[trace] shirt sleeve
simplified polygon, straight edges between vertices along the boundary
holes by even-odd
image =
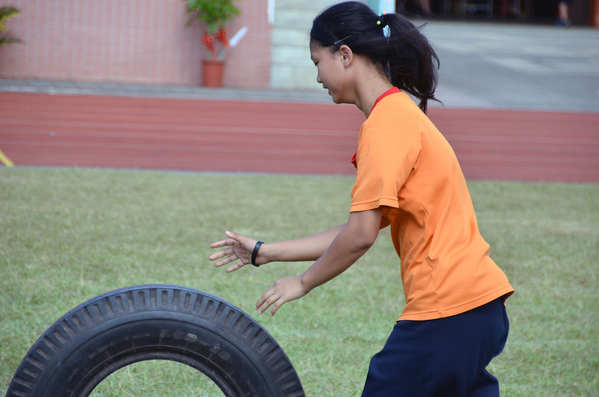
[[[356,182],[351,192],[352,200],[350,212],[363,211],[378,208],[382,206],[387,206],[395,208],[399,208],[398,194],[411,172],[417,165],[421,150],[420,140],[413,134],[406,133],[400,128],[394,129],[369,127],[365,125],[361,132],[356,159],[357,165],[357,173]]]

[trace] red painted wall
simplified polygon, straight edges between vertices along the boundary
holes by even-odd
[[[9,23],[11,34],[25,41],[23,45],[0,46],[0,78],[63,80],[188,85],[201,85],[201,60],[205,51],[201,43],[202,27],[196,22],[190,27],[186,27],[187,18],[184,1],[180,0],[0,0],[0,6],[11,5],[22,10],[21,14],[11,19]],[[227,56],[223,85],[227,87],[248,88],[268,88],[270,67],[271,29],[267,15],[267,0],[242,0],[238,4],[243,14],[229,25],[230,37],[243,26],[248,26],[249,32],[238,45]]]

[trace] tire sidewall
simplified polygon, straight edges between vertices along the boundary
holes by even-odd
[[[119,368],[140,361],[165,358],[191,366],[210,377],[227,395],[304,397],[299,378],[287,356],[271,335],[253,319],[237,307],[211,294],[188,288],[169,285],[152,284],[123,288],[100,295],[81,304],[56,321],[36,342],[25,356],[15,374],[7,392],[7,396],[47,397],[64,396],[86,396],[96,384]]]

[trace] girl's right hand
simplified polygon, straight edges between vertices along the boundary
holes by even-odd
[[[251,263],[251,258],[256,242],[258,241],[245,236],[227,231],[225,234],[229,238],[211,244],[210,248],[230,247],[214,254],[209,257],[209,261],[213,261],[222,258],[224,258],[215,263],[215,267],[219,267],[228,264],[232,262],[239,261],[225,271],[232,272],[239,269],[244,266]],[[256,264],[261,265],[267,263],[260,251],[256,259]]]

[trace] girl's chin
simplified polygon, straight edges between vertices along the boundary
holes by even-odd
[[[328,93],[331,97],[332,101],[336,104],[337,104],[350,103],[345,101],[344,102],[343,98],[333,92],[332,93],[330,89],[328,89]]]
[[[331,96],[332,101],[336,104],[346,103],[338,96],[335,96],[334,94],[330,94]]]
[[[338,102],[335,95],[333,93],[332,94],[330,90],[328,90],[328,93],[334,103],[338,103]]]

